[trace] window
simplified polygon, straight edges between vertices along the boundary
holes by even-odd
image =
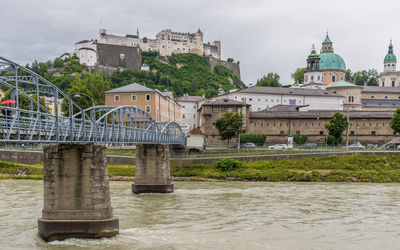
[[[324,131],[320,131],[320,135],[324,135]]]
[[[257,111],[261,111],[261,108],[258,108]]]
[[[147,113],[151,113],[151,106],[150,105],[146,105],[146,107],[145,108]]]
[[[372,96],[369,98],[373,99],[376,97]],[[400,97],[399,96],[399,98],[400,98]]]
[[[132,101],[136,101],[136,95],[131,95],[131,99]]]
[[[146,94],[146,101],[149,101],[150,99],[150,94]]]
[[[185,118],[185,114],[184,115],[183,113],[182,118]]]
[[[258,99],[259,103],[261,100],[259,97]]]
[[[265,99],[265,102],[268,102],[268,99]],[[400,97],[399,96],[399,98],[400,98]]]
[[[216,113],[219,111],[218,108],[213,108],[213,112]]]
[[[372,130],[371,135],[375,136],[376,135],[376,131],[373,131]]]
[[[296,135],[300,135],[300,131],[296,131]]]
[[[235,96],[234,98],[236,101],[237,97],[237,96]]]
[[[332,76],[332,82],[335,82],[336,81],[336,77],[334,76]]]
[[[314,79],[314,76],[311,76],[311,81],[315,80]]]
[[[354,96],[349,96],[348,99],[349,104],[350,102],[354,102]]]
[[[320,80],[320,76],[319,75],[317,79]]]
[[[196,118],[196,115],[193,115],[193,118]]]
[[[120,100],[120,96],[119,95],[115,95],[114,98],[114,100],[115,102],[119,102]]]
[[[227,110],[228,112],[232,112],[233,110],[230,106]]]
[[[350,135],[353,136],[354,136],[355,132],[354,131],[350,131]]]
[[[296,99],[289,99],[289,105],[296,105]]]
[[[185,108],[185,106],[182,107]]]
[[[385,99],[389,98],[387,97],[389,96],[384,96]]]
[[[392,81],[392,87],[395,87],[395,81]]]
[[[252,98],[249,98],[249,101],[252,101]]]
[[[284,131],[280,131],[280,135],[284,135]]]
[[[193,106],[193,108],[196,108],[196,106]]]

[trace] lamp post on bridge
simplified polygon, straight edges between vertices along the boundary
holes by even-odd
[[[92,102],[92,107],[96,106],[95,105],[95,103],[92,97],[87,94],[80,92],[74,92],[69,95],[72,95],[74,94],[74,97],[79,98],[81,97],[81,95],[87,96]]]

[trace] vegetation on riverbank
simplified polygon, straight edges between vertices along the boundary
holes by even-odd
[[[319,157],[286,160],[247,162],[243,162],[239,164],[233,160],[226,160],[222,163],[217,164],[205,165],[176,166],[171,168],[171,174],[175,179],[194,180],[202,180],[213,179],[220,180],[265,181],[305,181],[328,182],[370,182],[383,183],[400,182],[400,154],[375,155],[373,154],[365,155],[359,154],[358,155]],[[42,166],[30,166],[5,162],[0,162],[0,179],[8,178],[23,179],[41,179],[43,176]],[[110,165],[108,167],[110,180],[132,180],[135,174],[135,170],[134,166],[126,165]],[[228,164],[234,164],[235,166],[229,168]]]

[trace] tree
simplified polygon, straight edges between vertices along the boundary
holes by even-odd
[[[240,115],[237,113],[230,112],[226,112],[222,117],[216,120],[215,125],[219,133],[221,141],[222,140],[228,140],[228,148],[229,146],[229,141],[233,138],[238,138],[239,135],[242,129],[243,123],[243,119],[244,119],[243,115]]]
[[[278,74],[274,73],[270,72],[272,73],[268,73],[267,76],[263,76],[261,79],[257,80],[257,82],[256,86],[276,87],[277,87],[281,86],[280,85],[279,81],[280,77]]]
[[[227,62],[232,62],[233,64],[234,60],[233,58],[229,58],[228,57]]]
[[[354,84],[362,86],[366,84],[368,86],[377,86],[379,85],[378,80],[378,71],[375,69],[364,70],[352,73],[349,69],[346,71],[346,75],[345,77],[346,81],[350,81],[355,83]]]
[[[307,142],[308,138],[306,135],[295,135],[293,138],[293,140],[297,143],[295,144],[301,145],[305,144]]]
[[[59,58],[55,58],[55,61],[54,59],[52,67],[55,68],[60,68],[64,66],[64,64],[63,60]]]
[[[297,68],[295,72],[291,74],[291,78],[294,79],[294,83],[304,83],[304,74],[307,69],[308,68]]]
[[[95,72],[93,73],[85,73],[80,76],[77,76],[72,82],[67,92],[71,99],[79,105],[83,109],[89,108],[93,105],[92,101],[87,97],[83,95],[80,97],[76,97],[71,93],[78,92],[84,93],[92,97],[96,105],[104,105],[104,92],[110,89],[110,80],[101,72]],[[67,101],[64,101],[62,105],[62,110],[64,113],[68,112],[69,107]],[[74,113],[79,112],[75,107]]]
[[[390,123],[391,128],[392,128],[395,133],[400,133],[400,108],[397,108],[395,112],[392,117],[392,119]]]
[[[342,114],[343,113],[335,112],[333,116],[329,123],[325,124],[325,128],[328,130],[328,134],[329,136],[333,136],[336,140],[333,144],[336,145],[342,142],[342,134],[345,129],[347,129],[348,126],[347,117]]]

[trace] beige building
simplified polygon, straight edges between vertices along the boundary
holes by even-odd
[[[109,106],[122,106],[126,105],[130,106],[134,106],[148,113],[154,120],[159,121],[172,121],[181,124],[181,107],[174,99],[171,92],[162,92],[155,89],[151,89],[136,83],[133,83],[128,85],[115,89],[105,92],[105,104]]]

